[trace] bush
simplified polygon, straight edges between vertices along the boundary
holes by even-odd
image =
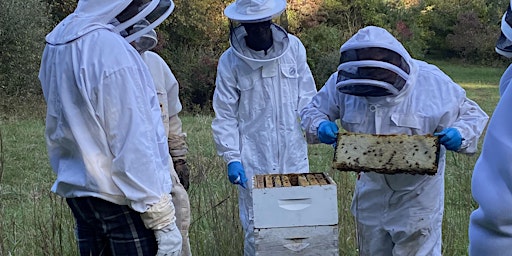
[[[331,74],[336,71],[339,61],[340,54],[339,53],[339,49],[342,44],[347,38],[342,38],[342,34],[339,28],[321,24],[314,28],[304,30],[300,35],[301,40],[306,48],[307,52],[308,63],[313,74],[318,89],[322,87]]]
[[[185,46],[171,49],[167,48],[163,49],[159,52],[163,58],[167,61],[172,71],[176,77],[180,85],[180,97],[184,111],[197,113],[200,112],[210,113],[212,110],[211,102],[215,85],[215,81],[217,64],[220,54],[213,51],[198,47],[194,48]]]
[[[446,39],[448,46],[456,52],[461,59],[472,61],[483,63],[490,60],[496,59],[497,55],[494,54],[494,45],[499,35],[499,27],[494,28],[490,28],[481,22],[478,17],[477,14],[472,11],[466,12],[458,15],[457,22],[453,29],[453,33],[448,35]]]
[[[3,0],[0,3],[0,77],[1,85],[0,98],[4,99],[9,96],[22,97],[41,93],[40,84],[37,76],[39,71],[40,61],[45,42],[44,38],[50,28],[50,15],[46,3],[36,0],[15,1]]]

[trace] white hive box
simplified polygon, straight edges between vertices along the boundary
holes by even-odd
[[[336,183],[325,173],[306,173],[303,174],[256,175],[254,178],[253,197],[254,227],[259,228],[291,227],[323,225],[337,225],[338,221],[337,192]]]
[[[302,255],[300,256],[311,255],[334,256],[339,256],[338,241],[338,225],[333,225],[331,226],[308,226],[300,227],[278,228],[255,229],[254,235],[256,256]]]
[[[336,183],[325,173],[307,173],[301,174],[258,175],[254,176],[253,190],[254,233],[256,256],[303,255],[338,255],[338,221],[337,192]]]

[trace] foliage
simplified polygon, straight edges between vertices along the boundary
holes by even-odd
[[[339,61],[339,48],[344,40],[340,37],[341,33],[339,28],[324,25],[320,25],[314,28],[305,29],[301,35],[301,42],[305,45],[307,52],[308,63],[315,79],[318,90],[322,87],[324,82],[328,79],[331,74],[336,71]]]
[[[0,3],[0,89],[0,98],[4,100],[7,96],[12,97],[23,97],[32,94],[40,94],[40,88],[38,74],[41,54],[44,46],[44,38],[49,29],[48,9],[45,3],[38,0],[27,0],[23,1],[7,0],[2,0]],[[0,106],[5,109],[8,106]]]
[[[223,9],[232,1],[224,0],[174,0],[176,7],[170,17],[162,24],[158,27],[168,32],[171,36],[169,38],[170,44],[178,47],[191,46],[196,46],[202,48],[213,49],[221,52],[226,44],[229,33],[228,19],[223,14]]]
[[[63,19],[73,11],[76,7],[78,0],[45,0],[45,2],[47,2],[50,7],[54,23],[56,24]]]
[[[361,28],[370,25],[380,26],[389,30],[415,58],[459,58],[468,63],[475,63],[499,65],[507,61],[493,52],[494,44],[499,32],[499,23],[508,4],[507,0],[287,0],[287,9],[276,21],[291,33],[296,35],[303,41],[308,53],[308,62],[317,83],[322,84],[335,68],[337,63],[339,46]],[[176,8],[169,18],[156,28],[161,39],[158,51],[170,64],[182,87],[181,96],[186,110],[200,111],[208,109],[214,85],[217,58],[229,45],[229,20],[223,15],[224,8],[235,0],[174,0]],[[1,64],[0,69],[1,93],[12,96],[40,93],[37,77],[38,66],[45,35],[55,23],[61,20],[75,8],[77,0],[7,0],[0,3],[0,18],[3,22],[0,26],[0,50]],[[30,26],[30,24],[42,24],[39,26]]]
[[[448,46],[456,52],[463,59],[479,60],[483,61],[486,60],[490,57],[495,59],[494,50],[494,43],[499,34],[499,27],[494,26],[493,29],[484,24],[478,19],[477,14],[471,11],[470,11],[459,14],[457,21],[453,29],[453,34],[449,34],[446,39]]]
[[[193,48],[184,46],[170,50],[171,49],[164,49],[160,52],[163,58],[167,59],[171,69],[180,84],[180,97],[185,111],[200,112],[204,111],[211,112],[211,100],[213,96],[213,92],[215,87],[215,80],[218,56],[216,52],[210,50],[198,48]]]

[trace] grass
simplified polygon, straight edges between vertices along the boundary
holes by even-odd
[[[16,111],[1,111],[0,127],[0,255],[78,255],[73,232],[73,219],[64,201],[49,191],[54,179],[54,175],[49,166],[44,141],[44,103],[38,100],[15,107]],[[238,217],[237,195],[235,187],[228,183],[225,172],[225,165],[215,152],[211,132],[212,115],[192,115],[183,114],[182,118],[188,137],[190,152],[188,157],[192,174],[190,194],[192,210],[192,224],[190,230],[191,249],[195,255],[240,255],[243,245],[243,237]],[[466,255],[468,242],[467,229],[470,213],[476,206],[471,197],[470,184],[472,169],[479,154],[470,156],[448,153],[447,158],[445,202],[445,214],[443,226],[443,255]],[[340,255],[356,255],[354,225],[353,218],[349,211],[355,179],[354,173],[343,173],[329,168],[334,152],[331,146],[324,145],[309,145],[310,167],[311,172],[328,172],[338,185],[339,227],[339,241]],[[438,62],[439,66],[466,89],[468,96],[477,102],[487,113],[491,114],[498,99],[498,81],[505,68],[498,68],[455,66],[449,63]]]

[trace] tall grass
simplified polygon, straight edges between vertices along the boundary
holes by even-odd
[[[49,191],[55,177],[49,166],[43,137],[44,129],[44,117],[38,109],[45,105],[41,102],[33,101],[30,105],[18,108],[16,115],[8,117],[2,112],[0,129],[0,255],[77,255],[77,251],[73,228],[74,221],[68,208],[63,200]],[[190,193],[192,212],[192,224],[190,228],[190,237],[193,255],[240,255],[243,247],[243,236],[238,216],[237,189],[227,181],[225,164],[216,154],[211,134],[211,115],[184,115],[181,116],[187,133],[190,151],[188,159],[192,173]],[[470,213],[476,206],[471,197],[470,184],[472,169],[478,155],[468,156],[448,152],[447,156],[445,206],[445,213],[443,227],[443,255],[467,255],[467,228]],[[330,168],[334,152],[333,148],[327,145],[309,145],[310,168],[311,172],[326,172],[337,182],[338,192],[339,222],[339,243],[340,255],[356,255],[354,219],[349,212],[356,174],[336,171]],[[498,99],[498,91],[497,87],[503,68],[467,67],[455,66],[445,63],[440,63],[441,67],[467,90],[468,96],[480,104],[487,113],[491,114]]]

